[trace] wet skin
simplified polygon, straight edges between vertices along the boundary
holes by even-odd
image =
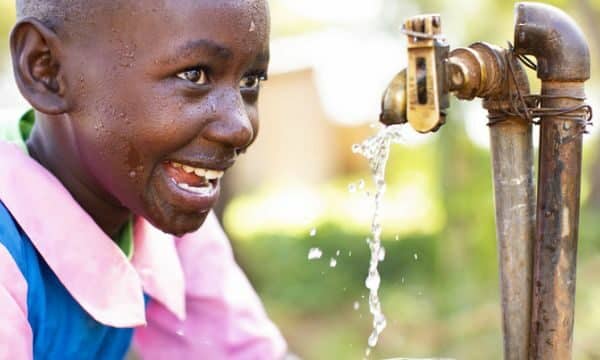
[[[52,30],[34,20],[24,18],[15,28],[11,36],[11,48],[16,78],[22,93],[36,109],[36,125],[27,146],[32,156],[55,175],[109,236],[114,236],[128,219],[130,212],[144,217],[166,233],[181,234],[195,230],[201,225],[216,200],[218,193],[203,196],[178,188],[171,178],[185,175],[170,165],[173,161],[201,168],[224,170],[233,165],[237,154],[244,151],[255,138],[258,130],[257,100],[260,80],[267,76],[269,26],[267,4],[261,0],[151,0],[142,2],[122,1],[101,5],[87,17]]]

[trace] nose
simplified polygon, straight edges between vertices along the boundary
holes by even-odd
[[[208,123],[204,128],[201,135],[207,140],[220,143],[238,150],[243,150],[251,143],[254,137],[254,131],[243,100],[239,91],[228,91],[215,98],[209,106],[214,113],[213,120]]]

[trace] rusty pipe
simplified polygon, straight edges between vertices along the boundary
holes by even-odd
[[[576,262],[580,198],[582,142],[582,125],[576,121],[577,114],[559,116],[551,115],[541,117],[537,216],[534,251],[534,278],[531,327],[530,359],[571,359],[574,313]],[[575,22],[560,10],[547,5],[528,3],[516,4],[515,53],[537,57],[538,76],[542,81],[542,108],[561,108],[581,105],[584,100],[584,81],[590,77],[589,50],[584,36]]]
[[[485,95],[483,105],[490,114],[490,134],[495,203],[496,227],[501,295],[504,360],[524,360],[529,357],[532,275],[532,261],[535,220],[535,203],[533,159],[532,124],[517,116],[511,115],[504,115],[503,111],[511,109],[511,95],[518,91],[523,95],[528,95],[530,90],[527,77],[523,68],[514,57],[507,54],[507,50],[490,47],[484,48],[480,45],[480,51],[486,50],[489,65],[498,64],[487,71],[500,76],[490,80],[499,87]],[[498,116],[503,120],[493,123],[493,119]]]
[[[530,90],[527,77],[522,66],[507,50],[481,42],[473,44],[467,48],[458,48],[451,52],[448,61],[448,75],[449,87],[458,98],[468,100],[478,97],[484,98],[483,105],[490,114],[490,133],[496,221],[502,313],[504,360],[524,360],[528,358],[529,349],[532,276],[532,251],[534,236],[535,214],[535,202],[533,164],[532,124],[516,116],[504,114],[511,109],[511,95],[518,91],[523,95],[528,95]]]

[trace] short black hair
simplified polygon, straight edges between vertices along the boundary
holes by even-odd
[[[67,15],[65,7],[67,1],[63,0],[16,0],[16,4],[17,18],[20,19],[27,17],[35,17],[46,25],[52,28],[58,27],[64,20]],[[69,1],[69,3],[80,3],[83,1]]]
[[[77,23],[86,22],[99,8],[118,7],[123,1],[103,0],[16,0],[16,5],[17,19],[21,19],[27,17],[34,17],[50,28],[56,31],[63,25],[69,22]]]

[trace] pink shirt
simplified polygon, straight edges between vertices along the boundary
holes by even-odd
[[[130,262],[120,249],[96,224],[55,177],[15,145],[0,142],[0,199],[9,210],[49,266],[76,301],[98,322],[112,327],[135,327],[134,350],[144,359],[280,359],[284,357],[286,345],[280,333],[267,316],[258,297],[234,259],[229,242],[213,213],[199,230],[179,238],[163,233],[141,218],[136,219],[134,227],[134,255]],[[32,357],[32,332],[27,319],[27,284],[7,249],[0,245],[0,359],[27,359]],[[145,309],[143,297],[144,292],[153,299]],[[64,236],[75,233],[79,236]]]

